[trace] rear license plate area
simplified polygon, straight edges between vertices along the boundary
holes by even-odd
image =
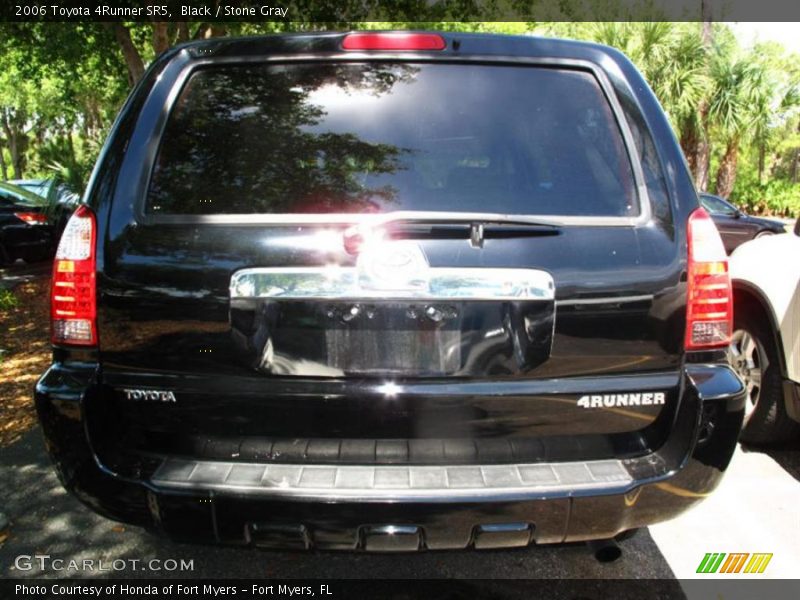
[[[553,325],[553,303],[544,301],[501,302],[407,301],[359,302],[355,301],[325,302],[313,301],[238,300],[231,312],[233,335],[249,366],[262,372],[277,375],[336,377],[348,376],[409,377],[464,376],[513,374],[541,363],[549,356]]]
[[[396,303],[374,304],[346,303],[322,307],[316,313],[316,321],[323,326],[326,364],[347,374],[426,375],[430,376],[455,374],[461,367],[461,337],[464,309],[454,304],[430,304]]]

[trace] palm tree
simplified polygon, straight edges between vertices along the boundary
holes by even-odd
[[[752,85],[750,103],[750,109],[752,113],[752,138],[757,150],[758,183],[763,184],[766,167],[767,149],[777,141],[776,132],[781,130],[800,107],[800,83],[797,72],[791,73],[791,64],[785,64],[782,49],[777,50],[769,45],[762,45],[755,48],[753,52],[754,58],[760,66]],[[785,135],[779,136],[785,140]]]
[[[589,37],[595,41],[619,48],[629,56],[640,70],[667,113],[673,126],[677,133],[692,174],[697,176],[699,172],[703,189],[707,179],[703,173],[707,166],[707,99],[710,88],[708,69],[709,54],[708,45],[697,24],[655,21],[639,23],[602,23],[594,25],[589,32]]]
[[[765,165],[766,148],[770,138],[772,121],[775,115],[776,110],[781,102],[777,93],[779,83],[775,79],[770,71],[765,68],[758,68],[754,72],[751,84],[749,110],[751,114],[751,125],[752,139],[756,146],[758,155],[758,182],[762,184]]]
[[[751,135],[755,117],[754,106],[764,102],[764,85],[766,76],[761,66],[747,57],[737,57],[717,52],[712,63],[712,89],[709,105],[709,117],[725,147],[716,176],[716,194],[727,198],[734,189],[737,172],[740,145],[744,138]]]
[[[683,24],[673,37],[670,43],[662,46],[662,50],[656,54],[658,58],[656,64],[651,68],[646,69],[645,74],[679,135],[681,145],[692,173],[697,178],[698,184],[702,183],[706,160],[704,148],[707,143],[706,131],[707,123],[707,98],[710,87],[710,81],[707,70],[708,50],[696,26]]]

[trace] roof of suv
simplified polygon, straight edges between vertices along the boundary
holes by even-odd
[[[437,55],[455,55],[466,56],[471,54],[504,55],[511,57],[544,57],[595,60],[604,55],[617,59],[625,57],[619,50],[609,46],[585,41],[529,35],[513,35],[489,33],[465,33],[459,32],[425,31],[425,33],[435,33],[443,37],[447,43],[443,50],[423,50],[418,54]],[[198,57],[257,56],[272,52],[303,53],[343,52],[341,42],[346,36],[366,32],[362,31],[327,31],[298,34],[280,34],[226,38],[194,41],[177,46],[175,50],[186,49]],[[368,33],[413,33],[408,31],[372,31]]]

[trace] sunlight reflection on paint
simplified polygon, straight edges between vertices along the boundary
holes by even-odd
[[[341,251],[343,247],[342,236],[341,230],[329,229],[323,229],[317,231],[312,234],[303,234],[271,237],[265,240],[264,243],[273,246],[292,248],[296,248],[306,250],[315,250],[328,253]]]
[[[388,398],[392,398],[396,397],[401,390],[400,386],[399,386],[393,382],[387,382],[378,387],[378,392],[382,394]]]

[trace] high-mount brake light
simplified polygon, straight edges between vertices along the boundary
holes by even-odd
[[[444,50],[447,44],[441,35],[429,33],[351,33],[344,37],[342,45],[343,50],[374,50],[397,51],[432,50]]]
[[[698,350],[725,347],[730,343],[733,326],[733,297],[727,257],[720,235],[712,219],[704,209],[700,208],[692,213],[688,220],[688,262],[687,305],[685,341],[685,350]]]
[[[96,220],[94,212],[83,204],[71,216],[65,228],[58,246],[54,262],[51,292],[51,317],[52,343],[57,344],[91,346],[97,345],[96,309]]]

